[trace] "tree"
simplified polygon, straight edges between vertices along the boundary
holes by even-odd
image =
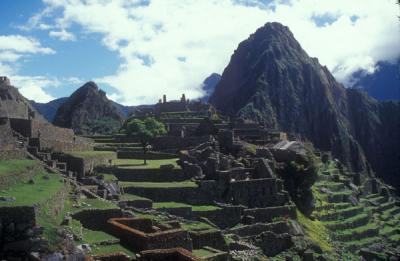
[[[155,118],[150,117],[143,120],[137,119],[128,119],[126,126],[126,131],[129,136],[136,136],[138,137],[143,150],[144,158],[144,164],[147,165],[146,155],[148,148],[152,142],[155,138],[160,136],[166,134],[167,132],[163,123],[156,120]]]

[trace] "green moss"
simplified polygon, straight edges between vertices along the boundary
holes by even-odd
[[[297,211],[298,222],[301,224],[305,231],[305,235],[312,241],[316,244],[320,246],[322,250],[334,254],[334,252],[328,232],[323,223],[317,220],[312,220],[303,215],[300,211]]]

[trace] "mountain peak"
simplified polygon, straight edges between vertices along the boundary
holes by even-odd
[[[74,92],[58,109],[54,118],[54,124],[61,127],[72,128],[78,133],[84,134],[99,133],[105,133],[117,130],[121,125],[123,121],[123,116],[106,96],[105,92],[98,87],[96,83],[91,81],[86,83]],[[107,126],[103,129],[97,129],[102,124]]]

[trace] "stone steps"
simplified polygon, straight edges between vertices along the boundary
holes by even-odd
[[[368,224],[370,218],[368,214],[363,213],[361,214],[360,214],[344,220],[335,221],[325,222],[326,227],[331,230],[340,230],[349,229],[362,226]]]
[[[352,191],[348,190],[350,191],[335,192],[329,195],[328,195],[327,199],[329,203],[336,203],[343,202],[347,202],[348,199],[351,194],[352,196]]]
[[[383,240],[379,237],[372,237],[361,240],[345,242],[344,244],[345,248],[349,251],[357,251],[364,247],[368,247],[373,244],[376,243],[380,242]]]
[[[397,234],[400,234],[400,227],[386,227],[382,229],[379,232],[380,235],[385,237],[389,237]]]
[[[353,228],[355,229],[349,229],[338,232],[334,234],[334,239],[346,242],[358,240],[365,238],[369,238],[378,236],[379,234],[379,228],[375,225],[370,224],[365,227]]]
[[[392,208],[396,206],[396,202],[392,201],[388,202],[381,204],[378,208],[377,206],[376,210],[383,212]]]
[[[346,219],[357,215],[362,213],[364,210],[365,209],[361,206],[354,206],[356,207],[352,207],[344,209],[330,211],[319,216],[319,220],[324,221],[333,221],[342,218]]]

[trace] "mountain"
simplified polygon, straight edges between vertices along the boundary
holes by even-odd
[[[206,102],[207,102],[214,91],[215,90],[215,86],[217,85],[221,78],[221,75],[220,75],[216,73],[213,73],[205,79],[202,84],[202,90],[204,91],[204,95],[201,99],[201,101]]]
[[[351,86],[365,90],[370,96],[378,100],[386,101],[391,100],[400,100],[400,58],[397,63],[379,62],[377,65],[377,69],[374,73],[370,74],[366,74],[361,72],[358,72],[353,75],[353,78],[357,80]]]
[[[47,103],[38,103],[34,101],[30,101],[33,107],[40,113],[50,122],[52,122],[58,109],[67,99],[68,98],[65,97],[57,99],[51,101]]]
[[[42,121],[46,121],[43,117],[31,104],[25,97],[21,95],[16,87],[12,86],[10,80],[6,77],[2,76],[0,79],[0,118],[32,119],[36,119]]]
[[[53,124],[61,127],[72,128],[77,134],[92,134],[96,133],[101,134],[107,134],[119,129],[124,119],[122,114],[106,96],[105,92],[99,89],[99,87],[93,82],[87,82],[70,96],[58,109],[54,118]]]
[[[215,90],[209,101],[219,110],[227,114],[234,115],[261,123],[268,128],[281,130],[299,135],[313,142],[316,147],[324,151],[331,151],[334,156],[343,162],[354,171],[367,173],[369,169],[369,163],[377,173],[400,189],[400,178],[398,170],[400,166],[399,153],[395,148],[400,141],[399,120],[399,103],[380,103],[360,91],[353,89],[347,89],[339,83],[335,79],[326,67],[320,65],[318,59],[309,57],[296,40],[288,28],[278,23],[268,23],[238,45]],[[389,166],[391,175],[387,173]]]

